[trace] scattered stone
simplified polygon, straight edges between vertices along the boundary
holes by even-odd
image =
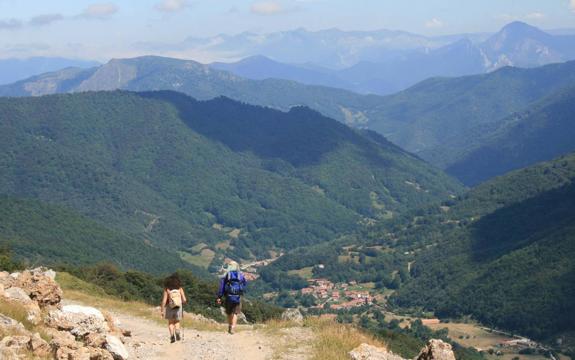
[[[0,353],[4,353],[4,352],[13,354],[22,355],[26,353],[30,340],[29,336],[22,335],[20,336],[5,336],[0,342]],[[17,359],[18,357],[13,358]]]
[[[300,325],[303,325],[304,318],[300,310],[296,308],[292,308],[294,309],[289,309],[285,310],[282,314],[282,320],[287,321],[293,322]]]
[[[359,346],[355,349],[349,352],[350,358],[353,360],[406,360],[401,357],[388,351],[385,349],[377,347],[364,343]]]
[[[452,349],[451,345],[441,340],[430,339],[427,344],[421,351],[416,360],[455,360],[455,356]]]
[[[111,335],[106,335],[106,343],[105,347],[112,355],[115,360],[126,360],[129,358],[129,354],[127,350],[121,340],[115,336]]]

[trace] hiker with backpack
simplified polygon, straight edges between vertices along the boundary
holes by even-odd
[[[184,291],[181,286],[181,282],[177,273],[165,278],[163,296],[160,308],[162,317],[168,320],[168,327],[170,335],[170,342],[172,343],[181,340],[180,328],[181,329],[180,323],[183,318],[183,305],[188,302]]]
[[[221,279],[217,297],[217,304],[221,306],[223,298],[228,321],[228,333],[233,335],[237,322],[238,315],[241,313],[242,298],[247,282],[243,274],[241,273],[239,265],[237,262],[232,262],[228,265],[226,275]]]

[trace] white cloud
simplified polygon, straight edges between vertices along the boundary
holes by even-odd
[[[441,28],[445,26],[444,22],[439,19],[435,18],[433,18],[425,23],[425,27],[428,28]]]
[[[88,7],[84,10],[80,16],[81,17],[93,19],[99,19],[106,18],[118,12],[118,8],[115,4],[111,3],[96,3],[98,4],[93,4]]]
[[[574,12],[575,12],[575,0],[570,0],[570,1],[569,5],[571,10]]]
[[[251,8],[251,12],[258,15],[273,15],[285,12],[287,10],[279,2],[273,1],[263,1],[261,2],[257,2],[252,4]]]
[[[177,12],[181,11],[190,6],[190,4],[188,0],[162,0],[161,2],[156,5],[156,9],[163,12]]]

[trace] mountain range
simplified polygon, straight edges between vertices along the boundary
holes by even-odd
[[[441,172],[372,132],[355,130],[306,108],[294,108],[287,113],[240,103],[224,98],[201,102],[175,92],[134,93],[115,91],[19,98],[0,98],[0,182],[1,194],[12,199],[31,199],[64,208],[123,236],[140,242],[142,251],[152,246],[167,250],[205,268],[213,261],[219,265],[224,254],[237,259],[270,257],[270,251],[280,252],[291,248],[327,241],[358,228],[364,222],[392,216],[462,191],[461,185]],[[18,250],[35,256],[32,246],[19,245]],[[90,241],[90,237],[78,237],[78,241]],[[103,245],[110,236],[100,237]]]
[[[505,66],[522,67],[526,68],[567,61],[575,59],[575,35],[552,35],[537,28],[521,22],[515,22],[507,25],[497,33],[481,41],[476,41],[482,37],[469,37],[463,36],[453,37],[449,43],[438,46],[443,41],[424,41],[422,37],[412,43],[419,46],[406,47],[399,53],[378,58],[359,55],[354,63],[341,69],[330,69],[327,64],[317,61],[301,62],[304,64],[280,63],[287,58],[268,52],[264,48],[255,56],[247,58],[235,63],[213,63],[211,67],[229,71],[237,75],[252,79],[280,78],[309,84],[338,87],[357,92],[384,95],[403,90],[421,81],[434,77],[451,77],[487,73]],[[294,44],[286,44],[286,49],[294,48]],[[272,56],[273,60],[262,55]]]
[[[541,100],[552,97],[575,82],[575,61],[529,69],[507,67],[490,73],[456,78],[436,78],[427,80],[399,93],[387,96],[361,95],[339,89],[301,84],[293,81],[274,79],[250,80],[191,61],[157,57],[142,57],[130,59],[117,59],[99,67],[85,70],[73,68],[37,76],[10,85],[0,86],[0,96],[25,96],[58,93],[122,89],[138,91],[157,90],[176,90],[203,100],[223,95],[241,101],[287,111],[294,106],[304,105],[351,126],[375,130],[403,148],[444,169],[457,163],[473,150],[483,145],[507,126],[514,113],[527,112]],[[453,170],[460,179],[472,184],[486,178]],[[554,150],[553,144],[545,138],[546,133],[541,133],[540,142]],[[555,156],[560,155],[561,148],[549,154]],[[534,162],[519,161],[518,164],[528,165]],[[536,159],[548,160],[553,157]]]

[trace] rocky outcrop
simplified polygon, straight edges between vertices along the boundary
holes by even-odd
[[[443,340],[431,339],[427,344],[421,351],[416,360],[455,360],[455,356],[451,345],[442,341]]]
[[[96,308],[76,305],[61,305],[63,291],[56,282],[54,271],[43,268],[15,273],[0,272],[0,300],[6,302],[26,311],[27,321],[35,327],[26,329],[23,324],[5,315],[0,314],[0,333],[3,337],[0,343],[0,359],[43,358],[49,358],[67,360],[128,360],[128,353],[122,342],[122,334],[127,332],[114,326],[114,321],[109,315],[105,315]],[[29,329],[40,329],[52,340],[48,343],[38,334]]]
[[[282,314],[282,320],[292,322],[301,325],[303,324],[304,318],[300,310],[296,308],[292,309],[289,309],[285,310]]]
[[[452,349],[451,345],[442,341],[443,340],[431,339],[426,345],[415,359],[416,360],[455,360],[455,356]],[[361,345],[349,353],[351,360],[408,360],[385,349],[366,344],[361,344]]]

